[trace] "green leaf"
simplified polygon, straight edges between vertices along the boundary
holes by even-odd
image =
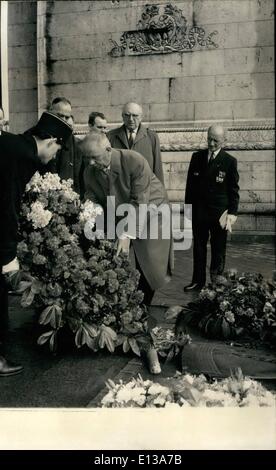
[[[24,291],[22,296],[21,303],[22,307],[29,307],[32,303],[34,299],[34,291],[33,293],[31,286]]]
[[[54,331],[51,336],[49,346],[50,346],[50,350],[53,352],[55,352],[57,348],[57,331]]]
[[[92,338],[88,335],[86,339],[86,345],[95,352],[97,352],[98,351],[97,342],[96,338]]]
[[[31,288],[34,294],[39,294],[41,289],[41,282],[36,279],[35,278],[32,284]]]
[[[119,334],[117,335],[116,346],[120,346],[123,345],[124,341],[125,341],[126,337],[127,336]]]
[[[110,327],[105,325],[102,325],[101,328],[104,334],[108,336],[114,341],[116,341],[117,337],[117,333]]]
[[[97,336],[98,332],[96,328],[97,327],[95,327],[91,325],[86,322],[83,322],[83,326],[87,331],[89,335],[91,338],[95,338]]]
[[[87,332],[83,327],[82,324],[79,329],[77,331],[75,337],[75,343],[78,348],[79,348],[85,344],[87,344],[87,341],[89,341],[89,336]]]
[[[106,336],[105,341],[108,351],[109,350],[112,354],[115,350],[115,346],[114,342],[111,338],[110,336]]]
[[[39,323],[42,324],[46,325],[46,324],[50,323],[53,328],[59,328],[61,324],[62,316],[62,310],[60,306],[54,304],[45,308],[41,314],[39,319]]]
[[[53,330],[51,330],[47,332],[42,334],[37,340],[37,344],[40,345],[42,345],[46,343],[49,339],[53,333]]]
[[[129,338],[129,344],[132,350],[136,355],[140,357],[141,353],[140,354],[140,349],[138,345],[136,340],[133,338]]]
[[[18,293],[22,293],[27,289],[31,287],[32,283],[32,281],[20,281],[19,286],[17,291]]]
[[[123,352],[126,353],[128,352],[130,348],[130,345],[127,337],[123,343]]]

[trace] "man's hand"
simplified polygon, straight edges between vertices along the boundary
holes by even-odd
[[[226,221],[226,228],[225,226],[226,230],[228,230],[231,234],[232,230],[232,224],[233,226],[237,219],[237,216],[232,214],[227,214]]]
[[[118,256],[121,252],[126,254],[129,255],[130,243],[130,239],[128,238],[122,238],[124,239],[119,239],[118,242],[116,255]]]

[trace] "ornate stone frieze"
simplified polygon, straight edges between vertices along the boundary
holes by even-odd
[[[122,34],[119,45],[116,41],[111,40],[113,47],[109,54],[113,57],[129,55],[159,54],[190,51],[197,46],[200,48],[214,48],[219,47],[212,38],[217,34],[217,30],[206,35],[204,28],[197,26],[188,27],[187,20],[180,9],[170,3],[164,6],[148,4],[144,6],[136,31],[127,31]]]
[[[259,126],[246,126],[228,127],[227,132],[227,143],[225,147],[230,150],[270,150],[275,148],[275,125],[261,125]],[[180,151],[190,151],[205,148],[207,143],[206,141],[207,127],[181,128],[156,128],[149,126],[152,128],[158,133],[160,139],[161,149],[163,152]],[[88,132],[87,126],[77,126],[76,134],[82,135]]]

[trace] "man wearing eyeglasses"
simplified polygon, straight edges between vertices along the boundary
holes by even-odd
[[[60,150],[54,160],[50,162],[45,171],[49,171],[53,173],[57,173],[61,179],[66,179],[64,180],[72,179],[73,181],[74,190],[82,196],[83,194],[82,184],[83,164],[83,160],[79,150],[78,143],[73,134],[72,134],[66,143],[66,147]],[[50,111],[72,126],[72,108],[71,103],[66,97],[57,97],[51,102]]]
[[[161,156],[159,139],[157,133],[146,127],[142,123],[143,112],[141,106],[134,102],[130,102],[125,104],[122,111],[122,116],[124,124],[121,127],[111,130],[107,135],[112,147],[118,149],[128,149],[133,150],[141,154],[147,161],[150,167],[150,168],[160,181],[164,184],[164,179]]]

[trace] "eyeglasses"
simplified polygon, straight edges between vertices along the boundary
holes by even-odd
[[[123,113],[123,116],[127,118],[128,119],[132,117],[132,118],[136,119],[140,117],[140,115],[128,113]]]

